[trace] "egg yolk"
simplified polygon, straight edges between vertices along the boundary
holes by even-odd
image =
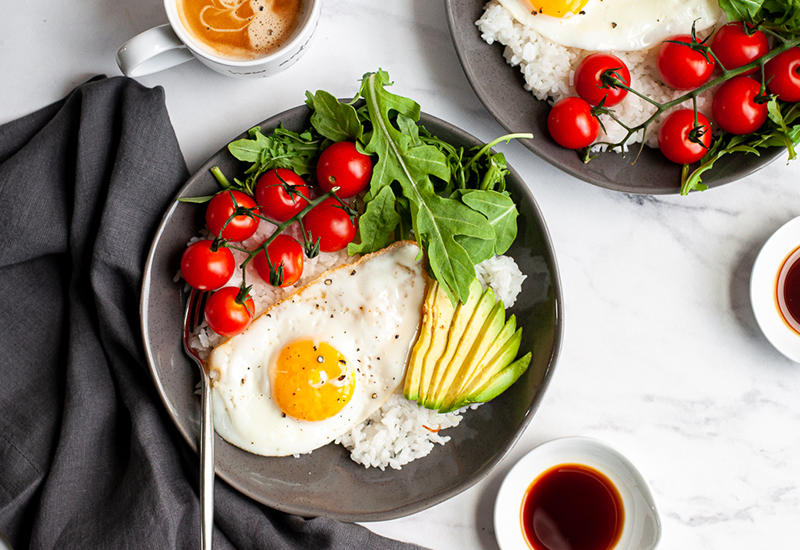
[[[355,386],[355,378],[349,371],[345,357],[335,348],[326,343],[317,343],[307,340],[290,343],[282,349],[273,368],[272,385],[273,396],[279,408],[286,414],[300,420],[317,421],[329,418],[339,413],[352,397]]]
[[[583,8],[587,4],[588,0],[529,0],[535,12],[559,18],[563,18],[569,14],[578,14]]]

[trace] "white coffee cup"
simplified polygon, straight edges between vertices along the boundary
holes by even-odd
[[[117,64],[126,76],[137,77],[167,69],[195,58],[208,67],[224,75],[243,78],[272,76],[288,68],[302,56],[315,32],[321,11],[322,0],[305,0],[297,27],[288,41],[276,51],[263,57],[249,60],[233,60],[214,54],[212,50],[192,37],[183,25],[179,16],[176,0],[163,0],[169,23],[148,30],[138,34],[120,47],[116,56]]]

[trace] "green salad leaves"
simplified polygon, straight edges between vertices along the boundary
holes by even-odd
[[[220,181],[222,185],[252,192],[259,177],[272,168],[289,168],[313,180],[315,163],[322,150],[333,142],[352,140],[358,149],[374,159],[373,173],[358,222],[358,238],[347,247],[350,254],[365,254],[379,250],[397,240],[413,238],[427,254],[429,270],[453,302],[467,299],[477,263],[507,251],[517,235],[518,208],[505,188],[505,178],[508,173],[504,155],[490,151],[495,144],[520,137],[533,137],[529,134],[508,135],[486,145],[469,150],[448,143],[431,134],[420,123],[420,106],[412,100],[386,91],[391,84],[386,71],[365,74],[358,94],[351,102],[341,102],[327,91],[307,92],[306,104],[313,111],[308,129],[298,134],[279,126],[270,137],[263,135],[257,127],[250,130],[248,137],[231,143],[228,149],[235,158],[251,164],[245,181]]]

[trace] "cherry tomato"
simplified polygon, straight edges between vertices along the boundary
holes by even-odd
[[[308,205],[310,194],[309,188],[303,179],[292,170],[281,168],[270,170],[260,177],[257,183],[255,194],[256,201],[265,215],[279,222],[284,222],[290,219]]]
[[[240,291],[239,287],[224,287],[214,293],[207,299],[204,312],[209,327],[222,336],[233,336],[245,330],[250,324],[253,318],[254,302],[252,298],[248,296],[243,303],[238,303],[236,299]]]
[[[599,121],[591,112],[591,105],[584,100],[576,97],[569,97],[561,100],[554,105],[548,116],[548,129],[551,136],[557,143],[563,147],[571,149],[579,149],[589,146],[597,137],[600,127]]]
[[[181,262],[181,274],[188,284],[194,288],[201,290],[215,290],[223,286],[229,281],[235,270],[235,260],[231,251],[225,247],[219,247],[213,251],[213,240],[200,240],[189,245],[182,255]]]
[[[702,159],[711,143],[711,130],[709,121],[702,113],[697,113],[697,122],[701,129],[701,135],[697,136],[703,145],[689,140],[690,133],[695,126],[695,112],[691,109],[683,109],[672,112],[661,125],[658,132],[658,144],[662,152],[670,161],[681,164],[690,164]]]
[[[616,69],[616,76],[626,84],[630,85],[631,79],[629,70],[623,61],[613,55],[605,53],[594,53],[583,59],[575,69],[575,87],[579,96],[592,105],[598,105],[605,96],[604,106],[613,106],[619,104],[627,94],[627,90],[620,88],[602,88],[601,75],[609,69]]]
[[[237,206],[250,209],[256,207],[255,201],[248,195],[242,192],[233,190],[225,190],[216,195],[208,204],[205,215],[205,219],[209,229],[213,235],[220,236],[224,239],[237,242],[245,240],[255,233],[259,224],[259,218],[242,214],[235,216],[228,222],[229,217],[233,215]]]
[[[715,60],[709,55],[708,62],[701,52],[693,50],[687,45],[664,41],[659,48],[657,60],[658,71],[665,84],[677,90],[692,90],[706,83],[711,76],[715,66]],[[690,44],[692,38],[688,35],[677,35],[666,39]]]
[[[757,131],[766,120],[768,115],[767,103],[757,104],[754,99],[760,90],[760,83],[750,77],[738,76],[723,83],[715,93],[712,103],[712,113],[717,124],[724,130],[734,134],[747,134]]]
[[[800,101],[800,48],[796,47],[788,50],[778,55],[765,64],[765,75],[769,91],[776,95],[781,100],[791,102],[796,102]]]
[[[304,254],[302,245],[296,239],[284,234],[280,234],[267,246],[266,252],[262,251],[258,253],[253,260],[253,264],[260,277],[265,281],[271,283],[270,267],[269,262],[273,265],[277,273],[278,267],[282,264],[282,280],[278,286],[283,287],[291,286],[297,282],[303,273]]]
[[[370,157],[359,152],[353,142],[343,141],[332,144],[323,151],[318,162],[316,172],[318,182],[321,188],[327,192],[335,186],[340,187],[336,194],[341,198],[348,198],[356,196],[368,186],[372,173],[372,161]]]
[[[320,240],[320,250],[324,252],[334,252],[342,249],[354,239],[356,232],[356,226],[334,197],[329,197],[309,211],[302,220],[308,239],[313,242]]]
[[[722,26],[714,36],[711,48],[721,65],[729,71],[749,64],[769,52],[769,45],[766,35],[760,31],[756,31],[749,35],[745,30],[743,22],[731,22]],[[758,69],[753,69],[742,74],[747,75],[755,73]]]

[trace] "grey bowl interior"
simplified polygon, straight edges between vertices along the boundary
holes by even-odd
[[[482,15],[486,0],[445,0],[448,23],[456,50],[466,76],[479,99],[500,125],[510,132],[530,132],[535,138],[519,141],[527,148],[544,160],[579,179],[607,189],[638,194],[670,194],[679,192],[681,166],[668,161],[659,151],[646,147],[634,164],[635,150],[623,157],[615,153],[602,155],[588,163],[583,163],[575,152],[561,147],[551,139],[547,130],[547,118],[550,108],[546,101],[540,101],[523,88],[524,80],[519,68],[508,65],[502,55],[504,46],[498,43],[490,45],[483,41],[475,23]],[[727,155],[718,160],[713,169],[704,175],[704,184],[714,187],[740,179],[761,168],[781,155],[783,148],[774,147],[762,151],[761,156],[739,153]]]
[[[322,515],[348,521],[386,520],[416,512],[438,503],[466,489],[487,474],[511,448],[535,413],[553,370],[561,343],[562,325],[561,287],[550,239],[539,208],[519,175],[512,170],[507,185],[520,206],[519,235],[510,252],[528,277],[513,312],[523,330],[522,352],[533,351],[533,362],[524,376],[499,398],[465,414],[462,423],[446,432],[452,439],[444,446],[437,445],[432,453],[397,470],[366,469],[352,461],[343,446],[331,444],[299,458],[272,458],[250,454],[215,436],[216,474],[242,493],[273,508],[308,517]],[[195,450],[199,432],[199,400],[194,392],[198,378],[195,367],[184,354],[181,344],[183,285],[173,280],[187,241],[203,227],[203,206],[175,202],[166,213],[151,248],[145,272],[141,305],[142,328],[149,365],[162,400],[182,435]],[[227,176],[241,175],[245,167],[223,148],[192,176],[177,196],[181,197],[209,195],[219,189],[208,169],[219,165]],[[431,132],[456,145],[472,146],[479,143],[476,138],[434,117],[423,115],[422,122]],[[303,105],[260,123],[263,132],[271,130],[281,123],[293,131],[307,127],[310,111]]]

